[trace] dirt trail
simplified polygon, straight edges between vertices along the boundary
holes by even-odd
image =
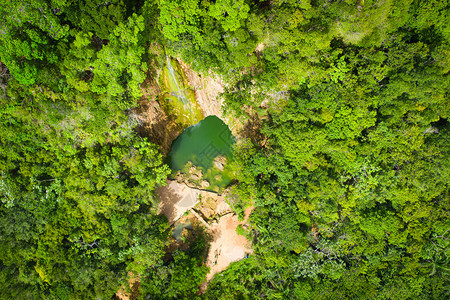
[[[115,294],[113,298],[115,300],[124,300],[137,299],[137,298],[139,294],[140,276],[135,277],[132,273],[128,273],[131,278],[128,281],[128,286],[130,290],[128,292],[125,287],[123,287],[117,292]]]

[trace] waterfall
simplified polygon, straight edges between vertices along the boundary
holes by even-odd
[[[166,57],[167,61],[167,67],[170,74],[170,75],[175,83],[175,84],[177,88],[177,92],[174,92],[175,96],[180,99],[183,103],[184,105],[188,105],[189,106],[188,100],[179,86],[176,77],[175,72],[172,65],[171,64],[170,59],[167,55]]]
[[[197,123],[203,119],[203,114],[196,100],[194,91],[190,89],[188,83],[185,79],[181,66],[174,60],[172,65],[171,58],[166,54],[166,65],[163,70],[162,76],[163,75],[164,93],[167,103],[171,115],[176,115],[179,123],[187,127]]]

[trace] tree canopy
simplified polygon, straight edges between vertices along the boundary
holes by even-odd
[[[240,0],[180,1],[19,0],[1,2],[0,16],[0,299],[109,299],[133,277],[140,277],[139,297],[146,299],[449,299],[449,145],[450,36],[449,2],[433,0],[257,1]],[[178,57],[198,73],[218,75],[224,84],[222,110],[250,131],[241,133],[234,154],[233,168],[236,174],[228,199],[238,214],[253,204],[246,235],[253,243],[254,254],[213,277],[203,294],[198,291],[205,278],[204,252],[208,245],[207,234],[197,234],[186,249],[170,250],[171,228],[166,219],[157,214],[158,200],[153,191],[164,182],[170,171],[155,141],[136,131],[139,121],[133,109],[146,100],[144,89],[149,82],[158,82],[159,70],[169,56]]]

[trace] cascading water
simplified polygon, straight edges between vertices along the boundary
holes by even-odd
[[[180,88],[178,82],[176,78],[175,72],[168,56],[166,56],[167,63],[167,67],[170,75],[172,78],[176,86],[177,89],[178,90],[173,92],[174,96],[180,99],[183,103],[183,104],[188,106],[189,108],[189,102],[188,100],[181,89]]]
[[[161,95],[161,104],[169,115],[176,117],[177,123],[181,125],[184,128],[188,127],[197,123],[203,119],[203,113],[196,100],[195,91],[190,87],[183,70],[176,60],[172,60],[169,56],[166,55],[166,64],[161,73],[160,80],[160,86],[164,92]]]

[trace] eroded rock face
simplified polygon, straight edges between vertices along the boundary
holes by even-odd
[[[147,100],[144,99],[139,101],[139,107],[135,109],[136,114],[134,116],[137,120],[138,124],[137,128],[141,136],[145,136],[149,138],[151,142],[159,145],[162,153],[168,153],[173,140],[177,138],[183,129],[166,114],[157,101]]]
[[[202,170],[198,169],[189,162],[186,167],[187,171],[186,173],[182,173],[181,171],[178,171],[175,177],[175,179],[178,183],[187,185],[188,186],[192,188],[202,189],[206,189],[210,187],[210,183],[206,180],[203,177],[203,175]]]
[[[177,59],[185,75],[189,86],[193,88],[196,100],[202,110],[205,117],[207,116],[214,115],[223,120],[228,125],[234,136],[239,137],[241,131],[245,122],[230,115],[225,116],[222,109],[224,100],[221,94],[223,93],[225,84],[217,74],[215,74],[211,71],[207,73],[201,74],[194,71],[185,63],[181,59]]]

